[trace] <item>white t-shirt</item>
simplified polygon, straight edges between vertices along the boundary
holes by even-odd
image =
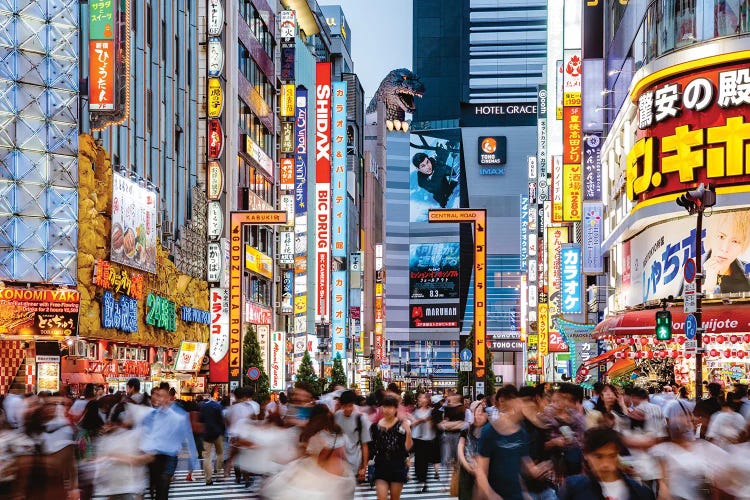
[[[670,442],[661,443],[651,448],[651,454],[666,465],[666,478],[672,496],[687,499],[699,499],[703,497],[701,491],[705,481],[711,481],[717,471],[715,464],[725,464],[730,457],[720,448],[706,441],[697,440],[692,443],[692,448],[687,449]]]
[[[229,424],[229,436],[237,436],[237,429],[240,424],[246,421],[252,421],[254,416],[260,415],[260,408],[258,403],[252,400],[248,400],[243,402],[237,403],[231,406],[228,412],[227,417]]]
[[[603,494],[606,500],[629,500],[629,493],[626,482],[621,479],[611,482],[600,482]]]
[[[721,411],[712,415],[707,428],[706,439],[712,439],[717,441],[720,446],[735,442],[746,426],[746,421],[742,415],[734,411],[727,412]]]
[[[666,404],[663,409],[664,417],[671,420],[679,416],[691,417],[695,407],[695,403],[685,399],[675,399]]]

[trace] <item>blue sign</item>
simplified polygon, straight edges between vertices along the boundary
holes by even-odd
[[[582,313],[581,270],[581,249],[579,244],[566,244],[561,247],[560,255],[561,271],[561,312],[564,314],[578,314]]]
[[[253,366],[249,368],[247,372],[247,376],[250,380],[254,381],[259,379],[260,375],[260,372],[258,368]]]
[[[191,322],[205,324],[207,325],[211,323],[209,311],[202,310],[186,306],[181,306],[181,319],[186,322]]]
[[[684,278],[687,283],[691,283],[695,280],[697,270],[696,267],[696,261],[692,258],[690,258],[685,261],[684,268]]]
[[[459,354],[460,358],[461,361],[468,362],[472,360],[472,352],[468,349],[462,349]]]
[[[332,343],[331,358],[333,361],[339,355],[346,370],[346,337],[347,319],[346,294],[347,290],[345,285],[347,272],[346,270],[332,271],[332,292],[331,315],[331,339]]]
[[[691,340],[695,339],[697,332],[697,321],[696,317],[692,314],[688,314],[685,321],[685,334],[687,339]]]
[[[102,316],[101,314],[102,327],[116,329],[121,331],[134,333],[138,331],[138,304],[137,300],[123,295],[120,296],[119,300],[115,298],[111,291],[105,291],[102,296]]]

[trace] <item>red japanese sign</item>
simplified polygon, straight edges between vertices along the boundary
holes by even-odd
[[[110,40],[90,40],[89,45],[89,109],[99,111],[113,111],[115,108],[115,94],[114,90],[115,76],[115,66],[114,61],[115,55],[114,46],[114,42]]]
[[[627,196],[634,201],[641,201],[679,192],[703,182],[725,187],[725,192],[741,192],[739,188],[731,189],[726,186],[750,185],[750,156],[745,149],[750,137],[750,121],[745,118],[750,110],[750,65],[744,60],[735,64],[728,63],[684,71],[674,76],[639,82],[631,96],[638,108],[638,129],[635,143],[627,155]],[[674,197],[668,196],[665,201],[674,203]]]
[[[223,128],[222,130],[221,122],[217,119],[210,119],[208,122],[208,155],[210,160],[219,160],[223,151],[224,141]]]

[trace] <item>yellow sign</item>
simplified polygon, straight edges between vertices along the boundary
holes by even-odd
[[[549,323],[548,322],[548,303],[539,303],[538,306],[538,359],[540,359],[548,354]]]
[[[246,269],[271,279],[273,276],[273,263],[272,258],[249,245],[245,245],[245,265]]]
[[[223,92],[219,78],[208,78],[208,95],[207,99],[208,111],[208,118],[218,118],[222,115],[224,100]]]
[[[486,210],[482,209],[473,210],[467,209],[437,209],[428,211],[428,222],[445,223],[467,223],[474,222],[474,242],[475,246],[474,287],[474,369],[475,377],[479,380],[485,376],[486,364],[486,243]]]
[[[217,161],[209,161],[208,166],[208,189],[207,196],[209,200],[218,200],[221,196],[223,189],[223,172],[220,163]]]
[[[562,276],[560,254],[562,244],[569,243],[569,230],[567,226],[560,227],[547,227],[547,265],[548,277],[547,284],[549,303],[545,305],[548,310],[547,321],[547,326],[548,331],[555,331],[553,325],[552,319],[560,313],[561,291],[561,280]],[[541,308],[538,320],[541,326]],[[542,335],[540,330],[540,345]]]
[[[262,211],[258,212],[243,211],[239,212],[231,212],[230,247],[230,263],[229,276],[230,280],[229,327],[229,374],[230,384],[239,384],[241,364],[241,341],[242,337],[241,324],[242,298],[241,294],[242,286],[242,227],[247,224],[260,224],[273,225],[286,223],[287,212],[279,211]]]
[[[307,312],[307,308],[306,295],[299,295],[294,298],[294,315],[304,314]]]
[[[295,116],[295,84],[286,84],[282,86],[281,90],[280,109],[280,116],[285,117],[291,117]]]
[[[580,164],[563,164],[563,201],[562,205],[563,211],[563,220],[567,222],[578,222],[582,220],[583,202],[583,189],[582,168]]]

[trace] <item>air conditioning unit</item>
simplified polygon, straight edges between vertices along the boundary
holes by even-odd
[[[82,340],[75,340],[69,350],[69,356],[71,357],[84,358],[88,356],[88,352],[87,345],[86,341]]]

